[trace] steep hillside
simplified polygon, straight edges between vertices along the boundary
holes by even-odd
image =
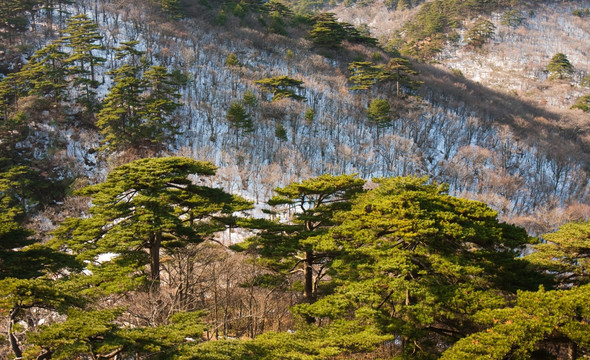
[[[573,100],[588,91],[587,25],[579,20],[590,15],[589,2],[528,2],[516,0],[234,0],[5,0],[0,7],[0,97],[0,332],[0,359],[334,360],[339,359],[578,359],[590,357],[590,220],[590,193],[590,103],[572,111]]]
[[[311,26],[302,17],[279,14],[278,28],[271,28],[273,17],[251,10],[237,13],[206,2],[185,3],[187,17],[181,20],[170,19],[149,6],[140,9],[131,2],[78,2],[70,8],[73,13],[86,13],[99,22],[107,61],[101,71],[100,98],[105,96],[113,79],[106,72],[122,65],[112,49],[129,40],[137,41],[151,61],[181,71],[189,80],[181,91],[183,104],[176,116],[181,133],[166,152],[211,161],[221,167],[216,181],[229,191],[243,194],[258,201],[269,197],[274,187],[322,173],[358,173],[363,178],[398,175],[427,175],[438,181],[450,183],[453,193],[485,201],[506,217],[528,216],[548,207],[557,210],[588,201],[588,126],[583,113],[566,110],[567,101],[549,99],[545,105],[516,95],[511,88],[517,86],[537,97],[555,87],[570,86],[562,82],[547,84],[547,90],[535,90],[545,83],[540,69],[545,58],[554,50],[548,48],[532,68],[539,78],[528,79],[528,85],[516,80],[502,82],[504,89],[497,88],[492,82],[519,68],[515,64],[530,63],[530,57],[516,39],[528,39],[527,27],[542,26],[543,12],[559,11],[564,14],[571,11],[572,4],[535,7],[537,16],[529,18],[519,30],[498,25],[498,35],[494,43],[475,53],[460,44],[444,50],[437,58],[443,65],[414,64],[423,83],[415,96],[397,96],[394,82],[379,84],[368,90],[351,90],[349,63],[363,59],[385,64],[394,56],[376,48],[345,42],[341,49],[321,48],[306,38]],[[68,126],[65,122],[52,122],[50,112],[37,116],[33,130],[20,146],[37,153],[50,152],[54,162],[68,162],[71,175],[101,179],[109,167],[142,155],[132,153],[96,154],[100,138],[92,128]],[[400,24],[416,15],[423,5],[400,11],[388,10],[377,0],[368,6],[336,7],[342,18],[356,24],[366,21],[379,37],[387,38],[390,25],[381,18],[386,15]],[[284,75],[303,81],[299,94],[305,101],[287,99],[271,102],[268,93],[262,92],[255,82],[264,78]],[[254,124],[251,132],[242,132],[227,121],[227,112],[232,102],[239,101],[250,91],[256,94],[257,103],[247,108]],[[386,99],[393,109],[389,126],[381,128],[370,122],[366,114],[369,103],[376,98]],[[510,47],[510,40],[523,51],[521,57],[504,56],[506,64],[494,74],[474,65],[479,57],[492,64],[503,53],[493,47]],[[566,28],[575,28],[579,19],[573,16],[562,16]],[[572,55],[578,79],[585,69],[579,57]],[[237,58],[238,65],[226,65],[226,59],[233,53]],[[555,103],[562,103],[562,110],[546,107]],[[553,39],[559,39],[557,32],[549,31]],[[541,232],[554,224],[541,225]],[[72,159],[80,165],[72,169]],[[581,27],[573,35],[586,31]],[[461,70],[465,78],[456,74]]]

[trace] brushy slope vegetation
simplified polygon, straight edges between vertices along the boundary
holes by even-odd
[[[95,358],[258,359],[451,358],[481,356],[497,359],[518,356],[572,358],[588,355],[588,222],[571,223],[539,244],[522,229],[500,220],[526,225],[530,235],[545,233],[563,222],[588,218],[588,131],[583,112],[533,102],[510,91],[469,80],[471,67],[445,67],[457,47],[466,56],[484,56],[494,44],[488,33],[477,42],[469,41],[476,23],[502,30],[504,2],[452,1],[346,1],[353,11],[374,6],[404,8],[401,16],[417,16],[415,23],[399,24],[402,32],[376,46],[364,27],[338,23],[330,13],[308,15],[292,11],[281,3],[251,0],[232,2],[162,0],[151,3],[113,0],[62,2],[28,2],[18,29],[0,22],[8,41],[4,46],[0,158],[0,309],[7,338],[0,350],[0,357],[47,359]],[[572,79],[546,83],[548,88],[576,88],[584,70],[578,67]],[[21,1],[0,4],[0,19],[7,19],[6,4],[21,12]],[[301,3],[328,10],[334,4],[310,1]],[[256,218],[241,217],[256,201]],[[489,203],[499,214],[484,203],[451,196],[448,192]],[[257,235],[229,248],[245,234]],[[567,14],[568,4],[550,7]],[[91,34],[89,42],[75,40]],[[391,175],[429,175],[398,178]]]
[[[77,11],[94,12],[101,25],[108,62],[103,71],[120,66],[112,49],[122,41],[138,40],[150,59],[162,65],[179,69],[190,80],[182,92],[184,105],[177,116],[181,134],[168,151],[211,161],[221,166],[217,179],[227,190],[243,192],[256,199],[265,199],[273,187],[313,175],[324,173],[358,173],[363,177],[389,175],[426,174],[448,183],[456,193],[488,202],[505,216],[528,216],[548,206],[560,211],[570,205],[586,202],[588,178],[587,168],[588,130],[581,114],[566,116],[516,96],[473,83],[440,66],[416,64],[424,84],[415,97],[396,98],[394,84],[383,83],[365,91],[350,91],[348,63],[362,59],[386,64],[392,55],[376,48],[346,42],[343,47],[336,49],[317,47],[306,38],[311,27],[310,20],[298,15],[265,13],[246,6],[241,13],[231,2],[223,6],[203,1],[186,3],[184,20],[166,19],[152,10],[136,8],[129,2],[99,2],[96,10],[93,4],[77,3]],[[305,98],[304,102],[288,99],[272,102],[258,88],[255,81],[284,74],[304,82],[299,94]],[[61,129],[62,138],[74,139],[65,150],[64,158],[81,157],[92,163],[97,139],[92,131],[70,129]],[[256,94],[257,104],[249,109],[253,125],[252,132],[240,134],[226,120],[227,109],[249,92]],[[391,127],[378,129],[367,119],[366,108],[374,98],[387,98],[393,109]],[[448,18],[442,30],[460,31],[460,20],[501,6],[495,3],[492,8],[473,9],[457,18]],[[434,12],[424,10],[425,6],[471,6],[439,1],[421,5],[413,9],[422,18]],[[238,66],[225,65],[231,53],[238,58]],[[137,155],[119,154],[120,162]],[[104,75],[103,93],[111,80]],[[419,38],[414,35],[400,49]],[[87,167],[93,177],[98,173]],[[314,117],[304,117],[311,110]]]

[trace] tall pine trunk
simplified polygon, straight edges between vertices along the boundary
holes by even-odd
[[[150,256],[150,278],[152,291],[156,294],[159,293],[160,287],[160,251],[162,239],[162,232],[156,232],[152,234],[152,238],[150,244],[149,252]]]

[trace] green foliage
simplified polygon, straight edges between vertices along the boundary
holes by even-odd
[[[386,127],[392,125],[391,108],[389,103],[384,99],[374,99],[369,103],[367,110],[367,116],[370,121],[375,124],[379,127]]]
[[[66,247],[81,259],[88,261],[94,278],[104,291],[120,291],[137,285],[145,265],[150,264],[150,280],[154,286],[159,287],[160,271],[160,251],[182,248],[190,243],[199,243],[206,239],[214,232],[225,228],[225,224],[232,220],[232,213],[250,208],[250,203],[240,197],[231,195],[219,189],[195,185],[186,177],[192,174],[207,176],[215,174],[215,168],[212,164],[179,157],[169,157],[138,160],[118,167],[109,174],[105,182],[81,189],[76,194],[91,197],[93,205],[90,210],[91,217],[69,219],[55,232],[54,245]],[[118,254],[109,261],[97,262],[98,255],[112,253]]]
[[[67,54],[60,50],[60,46],[59,42],[52,42],[35,53],[21,71],[20,74],[26,81],[30,82],[29,89],[28,95],[46,96],[56,102],[66,99],[66,92],[67,86],[66,79],[68,73],[65,66],[67,59]]]
[[[421,83],[411,77],[418,74],[407,59],[395,57],[391,59],[387,65],[375,65],[371,62],[365,61],[357,61],[350,63],[348,67],[351,74],[349,81],[353,83],[351,90],[367,90],[379,82],[392,81],[396,83],[397,94],[398,98],[401,90],[400,87],[404,87],[410,90],[414,90],[418,89]]]
[[[226,113],[226,120],[231,124],[229,125],[236,129],[236,134],[240,131],[247,133],[254,131],[252,120],[250,115],[247,111],[243,103],[239,101],[233,101]]]
[[[160,5],[165,14],[174,19],[179,19],[183,18],[183,13],[181,5],[179,0],[160,0]]]
[[[292,9],[280,1],[276,0],[270,0],[263,5],[263,10],[268,13],[273,14],[271,13],[276,13],[282,17],[286,18],[290,18],[294,16]]]
[[[304,114],[304,117],[307,123],[311,123],[314,121],[316,113],[315,112],[312,108],[307,108]]]
[[[479,18],[475,23],[471,29],[466,33],[467,44],[472,47],[477,48],[481,48],[484,44],[493,39],[495,31],[495,27],[492,22],[483,18]]]
[[[201,319],[203,312],[184,312],[173,314],[169,320],[169,324],[153,327],[122,327],[116,319],[123,313],[121,308],[101,310],[79,310],[73,309],[69,311],[67,319],[63,322],[41,327],[37,332],[27,334],[31,342],[51,353],[53,359],[71,359],[80,357],[101,358],[111,358],[115,356],[137,357],[146,355],[159,358],[169,358],[173,356],[178,356],[187,338],[200,338],[204,329]],[[32,357],[37,355],[38,351],[35,347],[28,351]]]
[[[550,74],[549,78],[550,80],[557,79],[562,79],[569,76],[574,73],[574,68],[572,64],[568,60],[566,55],[562,53],[556,53],[551,59],[545,69]]]
[[[122,150],[138,146],[143,142],[143,138],[142,123],[144,102],[142,97],[147,85],[140,77],[140,68],[130,65],[124,65],[118,69],[111,72],[115,76],[112,87],[103,102],[101,110],[97,115],[97,125],[101,133],[105,137],[103,141],[111,151]]]
[[[225,24],[227,20],[227,15],[223,9],[221,9],[216,16],[214,21],[215,25],[220,26],[226,25]]]
[[[242,19],[244,18],[246,14],[246,10],[244,8],[240,3],[236,3],[232,10],[232,14],[237,17]]]
[[[281,35],[285,36],[287,35],[287,31],[282,16],[276,11],[272,13],[271,12],[269,24],[267,28],[270,32]]]
[[[422,83],[420,81],[413,79],[413,76],[419,75],[417,71],[415,71],[409,60],[399,57],[395,57],[389,61],[386,67],[390,74],[391,79],[396,83],[396,94],[399,98],[400,94],[400,87],[404,87],[410,90],[418,90]]]
[[[527,256],[528,260],[543,270],[548,271],[555,275],[560,287],[579,286],[590,282],[590,247],[588,246],[590,242],[590,222],[574,222],[562,226],[557,232],[543,235],[544,242],[535,246],[536,251]]]
[[[152,66],[147,70],[145,62],[141,60],[144,53],[136,49],[137,42],[125,42],[115,50],[118,59],[128,58],[128,63],[110,72],[114,77],[114,83],[102,104],[102,108],[97,116],[97,125],[104,137],[104,148],[114,152],[132,148],[141,149],[146,149],[156,152],[161,151],[165,144],[172,142],[177,132],[177,125],[172,116],[175,110],[180,106],[178,88],[181,84],[185,84],[189,80],[179,71],[170,72],[163,66]]]
[[[425,60],[431,59],[434,56],[442,49],[446,42],[451,40],[456,37],[451,35],[457,33],[454,31],[460,27],[463,20],[479,15],[489,13],[506,5],[506,2],[500,1],[475,0],[471,1],[449,0],[437,0],[424,3],[412,21],[407,22],[395,38],[391,40],[396,48],[400,50],[402,54],[409,55]]]
[[[212,341],[194,345],[185,346],[178,360],[233,360],[237,359],[244,360],[262,360],[267,359],[266,355],[268,352],[261,346],[259,346],[250,340],[220,340],[218,341]]]
[[[576,101],[576,103],[570,108],[575,109],[579,109],[585,112],[590,112],[590,95],[586,95],[581,97]]]
[[[590,299],[590,288],[586,285],[569,290],[549,291],[540,290],[536,292],[519,292],[517,300],[513,307],[494,310],[486,310],[477,314],[478,321],[484,324],[487,329],[461,339],[452,347],[444,353],[441,359],[446,360],[463,358],[478,359],[530,359],[533,352],[543,350],[545,344],[552,343],[570,350],[574,359],[577,353],[583,353],[590,350],[589,324],[590,312],[586,305]]]
[[[351,74],[348,80],[353,84],[350,90],[367,90],[377,83],[390,79],[390,75],[385,69],[384,65],[375,65],[371,62],[367,61],[356,61],[349,64],[348,68]]]
[[[585,8],[583,9],[576,9],[573,11],[573,15],[582,18],[590,16],[590,8]]]
[[[165,144],[170,143],[177,133],[177,125],[171,116],[177,108],[182,105],[178,102],[181,96],[178,91],[179,84],[175,82],[171,75],[165,67],[161,66],[152,66],[144,73],[143,78],[147,82],[146,91],[147,95],[143,98],[143,119],[142,128],[143,138],[150,143],[146,146],[151,147],[157,150],[161,150]]]
[[[29,22],[29,16],[33,11],[37,4],[36,1],[10,0],[5,0],[0,3],[0,37],[7,38],[10,40],[19,33],[28,30]]]
[[[527,259],[541,270],[554,274],[559,287],[567,290],[545,291],[542,287],[537,291],[519,292],[516,301],[509,307],[493,310],[486,310],[477,314],[477,318],[487,329],[469,336],[459,341],[443,355],[442,359],[471,358],[501,359],[508,358],[523,359],[530,358],[533,351],[539,351],[548,343],[553,343],[569,350],[573,358],[577,358],[576,353],[582,353],[590,350],[589,322],[590,318],[590,309],[586,305],[590,299],[589,250],[590,222],[577,222],[564,225],[557,232],[543,235],[543,242],[534,246],[536,251],[527,256]]]
[[[521,11],[514,9],[505,12],[502,16],[501,20],[501,24],[506,26],[517,27],[521,25],[524,20],[524,16],[522,15]]]
[[[354,26],[348,23],[338,22],[334,13],[320,13],[312,18],[313,24],[312,28],[309,33],[308,37],[316,46],[328,48],[338,48],[344,40],[356,43],[362,43],[374,46],[377,44],[377,40],[355,28]]]
[[[316,46],[331,48],[335,48],[339,47],[346,36],[345,30],[339,22],[337,21],[334,13],[322,13],[313,17],[314,24],[309,34],[309,37]]]
[[[281,141],[288,141],[287,132],[284,126],[280,123],[276,126],[275,133],[275,137]]]
[[[65,60],[66,68],[69,74],[73,75],[73,84],[79,91],[82,95],[76,99],[83,104],[89,109],[94,109],[97,104],[95,89],[100,85],[96,78],[96,67],[107,61],[96,53],[105,49],[101,44],[103,38],[98,29],[98,25],[87,17],[87,15],[83,14],[67,18],[67,26],[64,32],[65,34],[61,39],[64,45],[69,46],[72,50],[70,56]]]
[[[392,341],[393,337],[380,335],[374,327],[368,326],[356,322],[336,321],[324,327],[309,326],[304,327],[294,333],[280,333],[268,332],[256,338],[250,345],[250,349],[256,349],[257,359],[267,360],[278,359],[319,360],[336,358],[339,354],[348,353],[363,353],[374,349],[374,347],[386,341]]]
[[[245,105],[252,109],[256,108],[258,105],[258,100],[255,95],[252,91],[248,89],[244,94],[242,98],[243,101]]]
[[[329,175],[323,175],[318,177],[300,182],[295,182],[285,187],[274,189],[277,195],[269,200],[268,204],[273,207],[275,211],[281,211],[282,206],[287,205],[293,214],[292,223],[286,224],[271,222],[259,225],[263,230],[260,234],[239,245],[238,248],[246,249],[260,255],[265,266],[277,272],[286,274],[296,268],[303,272],[304,292],[305,297],[309,302],[314,298],[318,288],[318,282],[324,274],[326,267],[334,257],[334,249],[327,249],[317,240],[317,236],[327,231],[332,224],[332,217],[336,212],[348,209],[351,199],[362,190],[365,181],[350,175],[333,176]],[[312,271],[317,271],[314,281]]]
[[[262,89],[273,94],[272,101],[277,101],[286,98],[290,98],[296,100],[304,100],[305,98],[295,93],[296,92],[292,88],[298,89],[302,89],[303,81],[294,79],[288,76],[284,75],[285,76],[278,76],[262,79],[254,82]]]
[[[62,47],[59,41],[54,41],[34,53],[30,60],[19,72],[10,74],[0,81],[0,106],[4,106],[4,117],[8,117],[10,106],[17,103],[20,98],[33,95],[48,98],[55,102],[66,99],[67,81],[68,72],[66,66],[68,55],[59,49]]]
[[[232,52],[226,57],[225,64],[227,66],[233,67],[236,66],[241,66],[241,64],[236,54]]]
[[[376,179],[379,186],[354,200],[350,211],[338,213],[335,218],[337,225],[317,241],[329,248],[337,248],[341,252],[332,264],[330,275],[337,286],[332,294],[312,304],[299,305],[295,311],[309,317],[337,319],[354,319],[360,323],[374,325],[380,332],[404,340],[404,353],[413,358],[428,358],[463,335],[478,329],[474,317],[479,310],[499,308],[504,305],[503,293],[512,291],[518,286],[535,287],[537,279],[525,269],[525,262],[517,258],[518,252],[529,240],[524,230],[498,222],[495,212],[482,203],[452,197],[446,194],[447,186],[426,183],[426,179],[408,178]]]

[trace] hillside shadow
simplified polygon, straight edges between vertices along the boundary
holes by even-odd
[[[464,115],[474,115],[483,120],[484,126],[501,125],[507,125],[518,140],[530,146],[534,146],[553,159],[568,159],[583,164],[585,168],[590,166],[590,145],[587,141],[590,137],[590,118],[582,119],[588,116],[577,111],[566,114],[553,112],[514,96],[494,90],[430,64],[416,64],[415,68],[420,72],[420,80],[425,82],[418,94],[435,105],[453,109],[463,109]]]

